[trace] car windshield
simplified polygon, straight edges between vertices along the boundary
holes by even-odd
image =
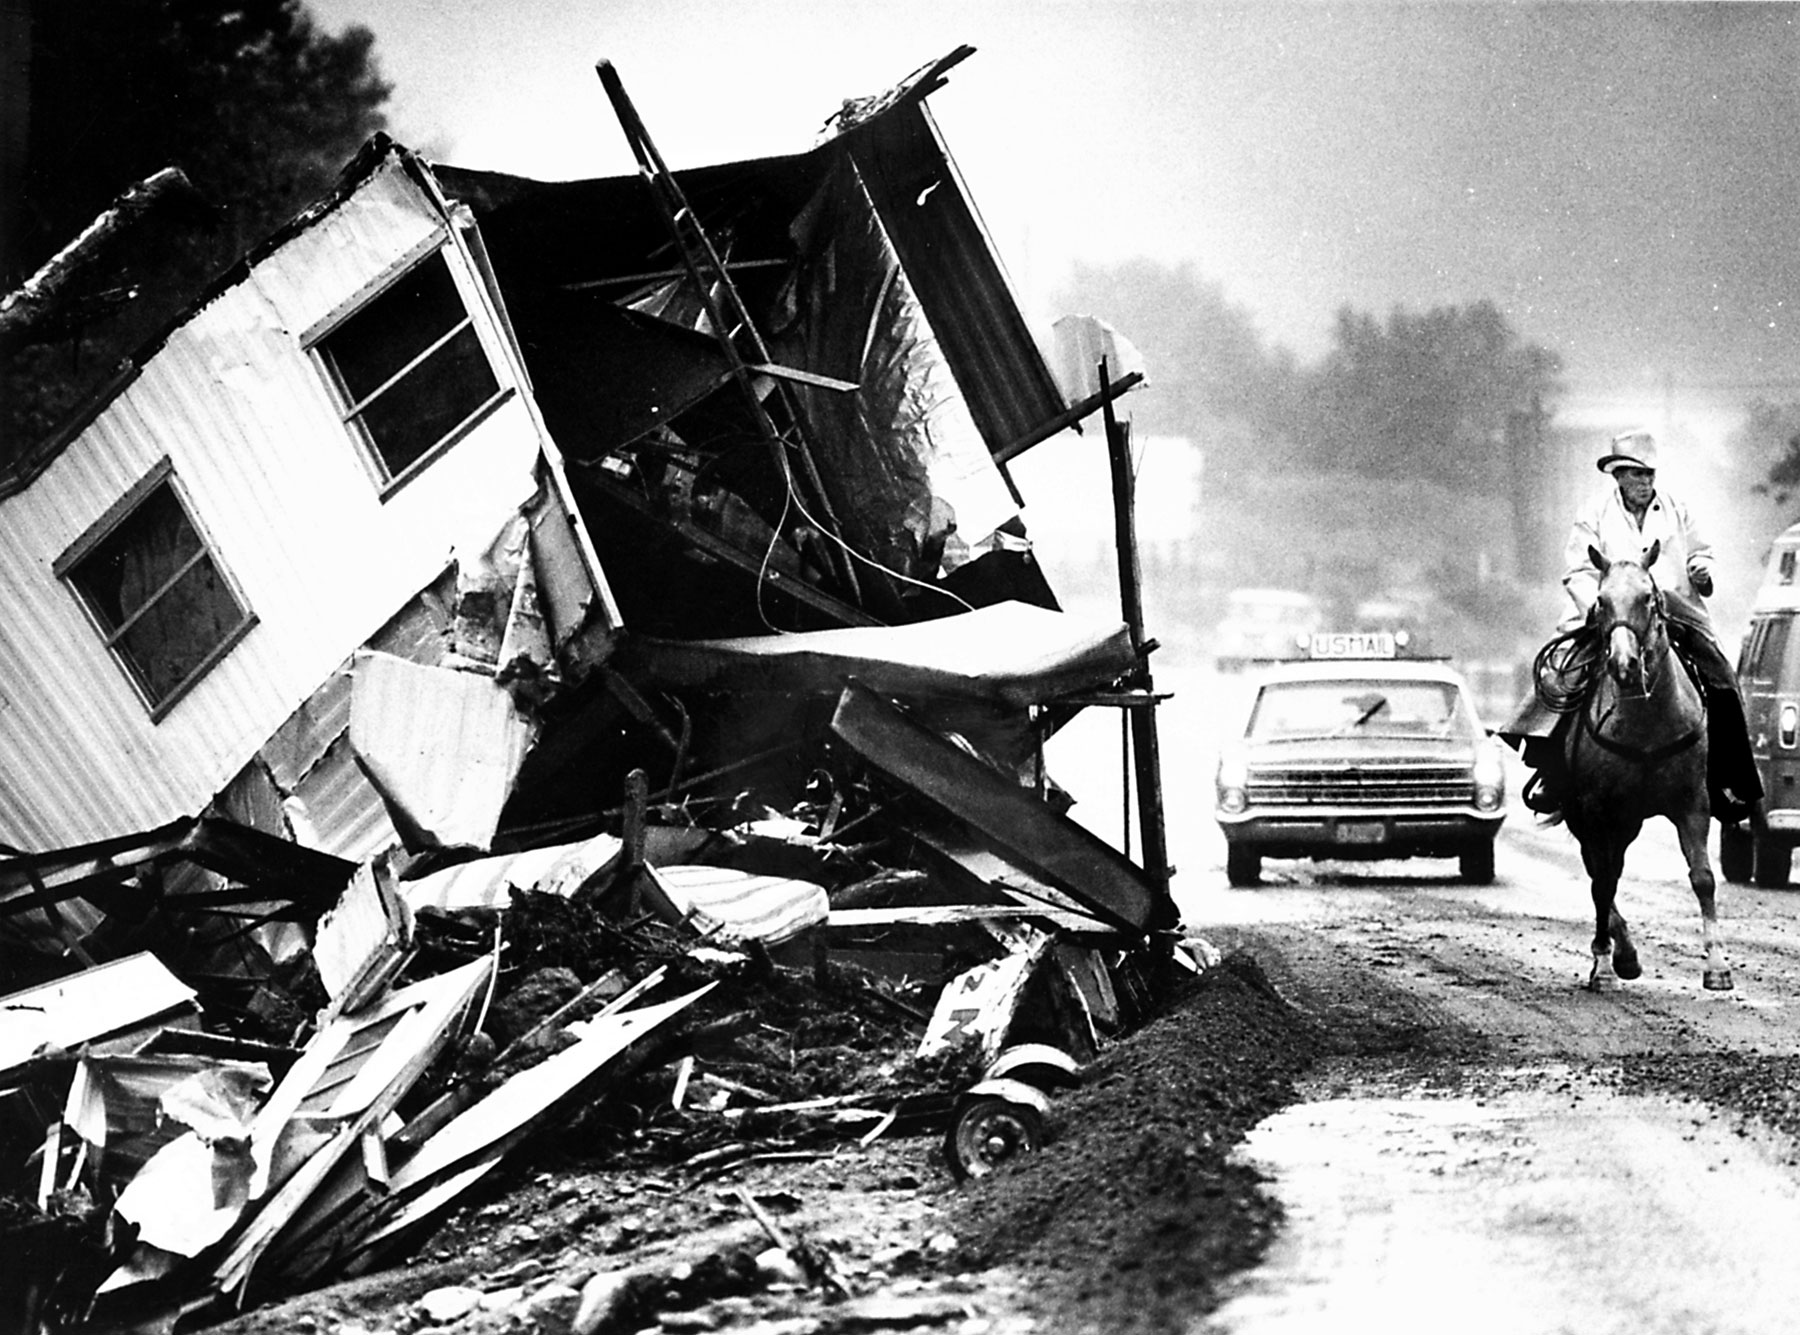
[[[1473,737],[1473,729],[1459,703],[1459,689],[1451,683],[1424,681],[1332,680],[1268,684],[1260,690],[1246,734],[1252,741],[1277,741],[1339,736],[1416,737]]]

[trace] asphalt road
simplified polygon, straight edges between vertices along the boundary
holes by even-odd
[[[1223,874],[1224,845],[1209,817],[1212,740],[1239,684],[1200,673],[1158,672],[1158,685],[1178,693],[1162,711],[1165,793],[1178,897],[1189,929],[1224,945],[1264,951],[1311,980],[1377,977],[1415,1005],[1422,1022],[1480,1034],[1486,1056],[1437,1068],[1358,1061],[1330,1063],[1309,1083],[1304,1101],[1259,1125],[1241,1152],[1267,1176],[1288,1220],[1265,1264],[1235,1281],[1230,1299],[1198,1328],[1205,1335],[1454,1331],[1461,1335],[1567,1332],[1692,1335],[1800,1330],[1800,1269],[1792,1261],[1800,1226],[1800,1151],[1793,1141],[1679,1087],[1653,1094],[1618,1079],[1621,1069],[1800,1057],[1800,892],[1720,885],[1720,917],[1736,986],[1729,994],[1703,991],[1700,919],[1670,827],[1651,825],[1629,853],[1619,900],[1643,955],[1644,977],[1586,991],[1592,912],[1574,838],[1514,805],[1499,844],[1495,885],[1462,886],[1453,862],[1267,863],[1262,888],[1230,889]],[[1097,748],[1079,761],[1086,815],[1098,832],[1118,837],[1118,790],[1095,802],[1087,794],[1109,771]],[[1117,733],[1065,746],[1114,746]]]

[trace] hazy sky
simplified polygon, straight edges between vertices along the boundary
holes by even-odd
[[[877,93],[962,43],[977,48],[929,104],[1036,322],[1046,328],[1070,261],[1114,262],[1139,254],[1192,265],[1249,313],[1262,335],[1310,360],[1324,349],[1333,312],[1344,303],[1377,313],[1492,297],[1524,335],[1563,353],[1580,409],[1615,420],[1663,413],[1666,393],[1693,407],[1738,405],[1752,396],[1800,399],[1800,4],[1192,4],[1163,0],[587,0],[308,0],[328,30],[359,22],[375,31],[395,137],[439,160],[553,179],[626,173],[635,169],[593,66],[611,59],[665,159],[675,168],[805,150],[843,98]]]

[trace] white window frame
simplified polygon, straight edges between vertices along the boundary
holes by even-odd
[[[514,393],[495,358],[472,307],[463,277],[446,252],[456,252],[447,232],[438,231],[413,248],[400,261],[303,335],[300,343],[309,352],[331,392],[342,423],[357,442],[361,456],[384,500],[415,478],[474,429]],[[462,306],[463,318],[436,338],[361,400],[352,398],[329,346],[331,338],[434,256],[441,256]],[[368,408],[427,361],[437,351],[468,329],[473,331],[496,388],[453,427],[397,473],[393,470],[380,442],[363,419]]]
[[[258,623],[257,616],[223,560],[174,471],[171,460],[165,456],[53,562],[52,571],[68,589],[153,721],[159,721],[241,642]],[[115,531],[166,485],[200,543],[200,551],[164,581],[143,603],[116,625],[84,592],[78,579],[81,567]],[[128,635],[171,589],[203,560],[208,561],[239,613],[234,626],[200,654],[193,668],[159,697],[122,646]]]

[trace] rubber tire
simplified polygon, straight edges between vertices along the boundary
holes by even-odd
[[[1736,884],[1751,884],[1754,872],[1754,847],[1750,832],[1735,825],[1721,825],[1719,837],[1719,872],[1726,882]]]
[[[1756,886],[1766,888],[1782,888],[1790,885],[1791,847],[1783,841],[1765,836],[1752,835],[1753,857],[1753,881]]]
[[[943,1149],[951,1174],[959,1182],[988,1175],[1003,1162],[1018,1155],[1035,1151],[1043,1141],[1043,1120],[1036,1108],[994,1096],[978,1096],[962,1101],[945,1135]]]
[[[1469,884],[1480,885],[1491,884],[1495,878],[1495,842],[1491,839],[1485,839],[1481,843],[1465,848],[1459,856],[1459,873],[1462,881]]]
[[[1262,857],[1253,850],[1239,845],[1228,845],[1226,869],[1229,884],[1235,887],[1252,887],[1260,884]]]

